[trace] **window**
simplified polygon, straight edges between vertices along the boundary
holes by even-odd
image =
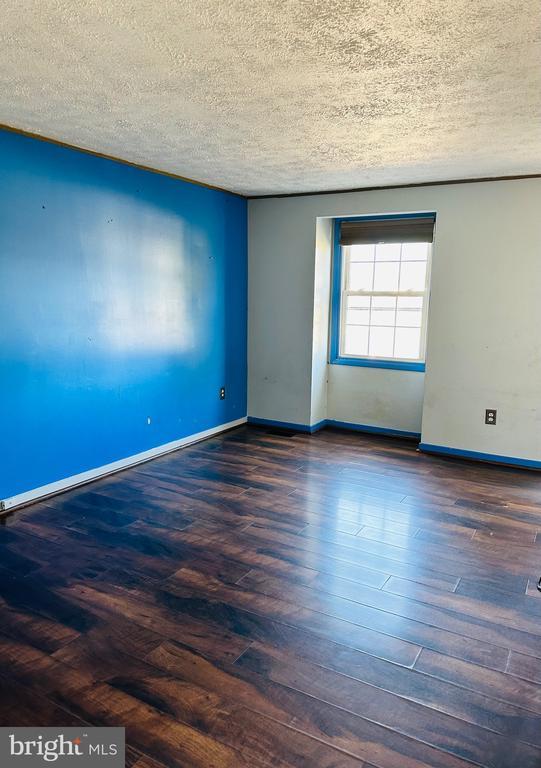
[[[420,224],[421,215],[336,221],[334,264],[333,323],[331,362],[335,363],[416,370],[424,370],[424,365],[432,232],[434,223],[433,214],[422,214],[424,225]]]

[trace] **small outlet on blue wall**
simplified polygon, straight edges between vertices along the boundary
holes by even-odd
[[[226,396],[226,392],[225,387],[221,387],[219,392],[219,396],[220,400],[225,400]]]

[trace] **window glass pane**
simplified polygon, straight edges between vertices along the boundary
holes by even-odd
[[[396,296],[375,296],[371,298],[372,304],[371,303],[372,308],[381,309],[395,309],[397,300]]]
[[[424,291],[425,287],[426,271],[426,262],[402,262],[400,276],[400,291],[405,291],[409,290],[418,291]]]
[[[421,310],[398,310],[396,320],[396,325],[400,326],[421,327],[422,318],[422,314]]]
[[[370,291],[373,287],[373,278],[374,264],[372,263],[355,262],[349,264],[349,279],[348,288],[351,290],[363,290]]]
[[[377,326],[395,326],[395,317],[396,297],[382,297],[376,296],[372,298],[372,309],[370,323]]]
[[[353,309],[370,308],[371,298],[370,296],[347,296],[347,309]]]
[[[429,243],[404,243],[402,246],[402,261],[408,261],[417,260],[426,261],[428,256],[428,251]]]
[[[374,287],[374,291],[387,291],[392,292],[398,290],[399,266],[401,265],[397,262],[382,262],[375,264]]]
[[[351,262],[359,262],[374,261],[374,257],[375,247],[373,244],[364,244],[358,245],[349,246],[349,257]]]
[[[398,309],[422,309],[424,297],[420,296],[402,296],[397,298],[397,303]]]
[[[376,254],[376,261],[400,261],[401,243],[380,243],[375,246]]]
[[[396,328],[395,334],[394,356],[398,358],[407,359],[419,359],[420,355],[421,328]]]
[[[370,326],[369,351],[369,355],[376,357],[384,357],[389,358],[393,356],[393,348],[394,328],[390,327],[384,327]]]
[[[349,355],[367,356],[368,352],[368,340],[369,330],[367,326],[346,325],[344,331],[344,354]]]
[[[370,319],[370,309],[348,309],[346,317],[346,323],[349,325],[369,325]]]
[[[427,243],[379,243],[342,247],[344,271],[344,282],[342,291],[341,318],[343,325],[341,340],[341,353],[348,356],[388,359],[421,360],[421,338],[423,334],[426,282],[431,246]],[[418,296],[407,295],[397,296],[401,292],[418,292]],[[350,295],[360,291],[366,295]]]

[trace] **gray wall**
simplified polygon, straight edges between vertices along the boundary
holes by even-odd
[[[541,459],[541,216],[541,180],[534,179],[249,201],[249,415],[303,424],[315,423],[323,418],[422,432],[423,442],[519,458]],[[426,374],[388,370],[326,366],[328,333],[329,244],[324,217],[437,210],[436,238],[434,242]],[[484,426],[484,408],[498,408],[497,427]]]

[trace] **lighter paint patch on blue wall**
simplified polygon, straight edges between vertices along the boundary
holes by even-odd
[[[0,500],[245,416],[246,412],[246,333],[247,287],[246,201],[241,198],[10,133],[0,131],[0,426],[3,446],[0,467]],[[228,398],[220,402],[218,392],[225,384]]]

